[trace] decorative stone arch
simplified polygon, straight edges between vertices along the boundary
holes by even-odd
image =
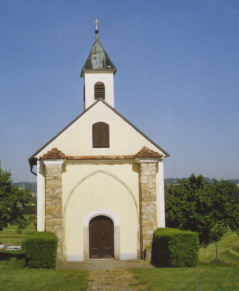
[[[117,215],[113,212],[109,210],[105,209],[96,209],[86,214],[83,220],[84,238],[83,236],[84,252],[84,260],[88,260],[89,258],[89,224],[91,220],[95,217],[102,215],[106,216],[112,219],[112,220],[114,224],[114,258],[119,260],[120,256],[120,221]]]
[[[84,247],[84,258],[80,259],[89,260],[89,223],[91,219],[97,216],[102,215],[110,217],[113,221],[114,225],[114,255],[115,259],[120,259],[120,221],[116,214],[109,210],[103,209],[97,209],[99,210],[94,210],[88,213],[85,217],[83,221],[83,227],[84,235],[83,239]],[[97,174],[102,173],[111,177],[115,179],[119,182],[126,188],[132,199],[136,209],[137,217],[139,217],[139,209],[135,198],[131,189],[125,182],[115,175],[109,172],[102,170],[97,170],[87,175],[78,181],[75,185],[71,190],[64,205],[63,216],[64,238],[63,237],[64,244],[63,242],[64,258],[65,256],[65,232],[66,230],[65,219],[67,208],[67,206],[72,195],[78,186],[82,183],[87,179]]]
[[[71,196],[77,187],[83,182],[90,177],[97,174],[102,173],[106,175],[110,176],[115,179],[123,185],[128,191],[134,203],[137,213],[138,215],[138,208],[137,203],[132,191],[128,185],[125,182],[115,175],[109,172],[102,170],[98,170],[89,174],[84,177],[78,182],[76,184],[71,190],[69,194],[64,207],[64,211],[63,215],[65,215],[68,202],[69,202]]]

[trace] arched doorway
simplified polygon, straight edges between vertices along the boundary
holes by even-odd
[[[114,228],[113,221],[108,217],[104,216],[99,216],[95,217],[90,221],[89,226],[89,243],[90,259],[112,258],[114,257]]]

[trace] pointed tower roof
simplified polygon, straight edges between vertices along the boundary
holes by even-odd
[[[99,32],[97,28],[95,31],[95,41],[92,48],[90,53],[81,71],[81,77],[83,77],[85,71],[106,71],[115,73],[117,69],[116,68],[105,51],[102,45],[99,40],[98,34]]]

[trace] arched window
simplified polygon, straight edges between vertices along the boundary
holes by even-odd
[[[93,148],[109,148],[109,125],[106,123],[102,122],[98,122],[94,124],[93,124],[92,128],[93,144]]]
[[[94,88],[94,99],[97,100],[100,98],[105,99],[105,87],[104,83],[100,82],[96,82],[98,83],[95,83]]]

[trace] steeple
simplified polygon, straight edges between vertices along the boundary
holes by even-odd
[[[90,53],[82,69],[81,73],[81,77],[84,77],[84,72],[91,70],[101,70],[115,73],[117,69],[116,68],[105,51],[102,45],[99,40],[98,34],[99,32],[97,28],[95,31],[95,41],[92,48]]]
[[[105,51],[102,45],[99,40],[98,33],[99,35],[98,24],[98,20],[96,19],[95,41],[88,57],[81,71],[81,77],[84,78],[84,109],[88,108],[88,107],[94,103],[97,99],[102,98],[112,106],[114,106],[114,98],[113,81],[113,77],[116,72],[116,68]]]

